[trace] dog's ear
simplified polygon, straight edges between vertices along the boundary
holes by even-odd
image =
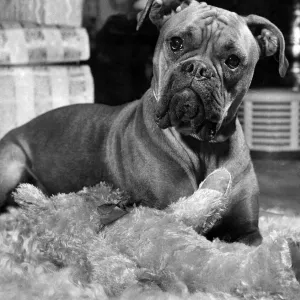
[[[153,24],[157,26],[159,30],[165,22],[175,13],[180,11],[190,5],[190,3],[194,0],[148,0],[146,5],[144,9],[138,14],[138,19],[137,30],[140,30],[139,29],[148,15]]]
[[[261,57],[270,56],[275,55],[275,59],[278,54],[279,68],[279,73],[281,77],[285,76],[289,64],[285,56],[285,43],[284,38],[282,33],[273,23],[266,19],[262,17],[255,15],[250,15],[245,18],[246,22],[256,39],[261,50]]]

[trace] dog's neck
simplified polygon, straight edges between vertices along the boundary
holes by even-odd
[[[233,130],[231,135],[227,135],[223,142],[211,143],[207,141],[200,141],[197,136],[185,135],[177,131],[173,126],[166,129],[160,129],[155,122],[155,111],[157,102],[150,88],[138,103],[143,107],[143,119],[145,123],[145,129],[150,132],[151,130],[151,137],[152,143],[163,144],[169,155],[173,157],[186,171],[190,179],[195,190],[198,188],[198,184],[202,181],[207,174],[215,169],[220,165],[221,161],[227,161],[236,143],[237,132],[240,126],[232,126]]]

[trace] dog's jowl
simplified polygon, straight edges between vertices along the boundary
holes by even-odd
[[[139,27],[147,16],[161,30],[153,59],[153,78],[150,88],[141,99],[123,106],[113,107],[95,104],[74,105],[51,111],[8,133],[0,142],[0,202],[3,206],[18,183],[32,181],[49,194],[76,191],[85,186],[89,186],[105,181],[128,192],[133,202],[139,202],[143,205],[163,209],[181,197],[191,195],[205,177],[217,168],[224,167],[228,169],[233,179],[233,188],[230,196],[232,205],[222,220],[206,234],[209,239],[216,237],[229,241],[239,241],[249,244],[259,244],[261,240],[258,224],[258,186],[249,153],[237,115],[237,110],[251,82],[256,63],[262,56],[278,56],[280,76],[284,76],[288,65],[284,54],[285,46],[282,34],[276,26],[264,18],[254,15],[243,17],[231,12],[194,1],[163,3],[150,1],[140,16]]]

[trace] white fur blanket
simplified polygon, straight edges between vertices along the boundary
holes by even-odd
[[[195,232],[193,228],[196,224],[203,231],[207,230],[221,215],[224,208],[224,196],[219,192],[205,188],[197,191],[194,195],[180,200],[164,212],[148,208],[134,208],[131,212],[112,224],[99,231],[100,222],[97,208],[100,204],[116,202],[126,196],[103,183],[93,188],[85,189],[78,193],[62,194],[48,198],[32,185],[21,185],[14,196],[21,205],[21,209],[13,209],[7,214],[0,216],[0,299],[32,300],[37,299],[104,299],[169,299],[284,299],[291,300],[300,298],[300,287],[291,268],[291,260],[287,240],[288,236],[300,241],[300,218],[283,216],[260,217],[260,227],[265,240],[260,247],[250,247],[239,243],[227,244],[218,240],[211,242]]]

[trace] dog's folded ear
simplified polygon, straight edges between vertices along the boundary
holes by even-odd
[[[262,17],[255,15],[250,15],[245,18],[246,22],[256,39],[260,48],[261,52],[261,57],[271,56],[275,55],[276,57],[278,54],[279,68],[279,73],[281,77],[284,77],[288,68],[288,62],[285,56],[285,43],[283,35],[281,31],[273,23],[266,19]]]
[[[140,30],[139,29],[148,15],[153,24],[157,26],[159,30],[165,22],[174,14],[182,10],[188,6],[190,5],[190,3],[194,0],[148,0],[146,5],[144,9],[139,13],[138,18],[137,30]]]

